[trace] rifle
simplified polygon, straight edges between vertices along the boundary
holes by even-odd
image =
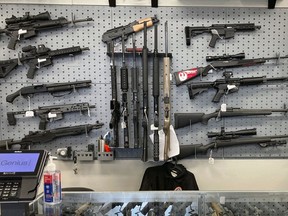
[[[160,21],[156,18],[158,17],[147,17],[149,18],[144,18],[130,23],[125,26],[122,26],[111,29],[106,31],[102,36],[102,40],[103,42],[108,44],[112,41],[122,37],[124,34],[124,40],[127,40],[128,36],[140,31],[144,29],[144,23],[146,23],[148,28],[149,27]],[[108,51],[109,49],[111,47],[108,47]]]
[[[112,146],[115,147],[119,147],[119,123],[121,114],[120,113],[120,104],[117,98],[117,76],[115,64],[114,60],[114,41],[113,41],[108,45],[111,46],[112,52],[112,54],[110,60],[111,81],[112,100],[110,102],[110,110],[112,110],[110,123],[109,124],[109,128],[112,129],[113,129],[113,137],[114,135]]]
[[[6,99],[7,102],[11,103],[19,96],[27,97],[27,96],[36,94],[37,93],[42,93],[47,92],[52,94],[55,93],[59,92],[70,91],[70,93],[74,90],[80,88],[86,88],[91,86],[91,80],[86,80],[82,81],[71,82],[61,83],[45,84],[39,85],[35,85],[24,87],[23,87],[17,91],[7,96]],[[59,96],[63,96],[61,95],[56,95]]]
[[[240,116],[242,117],[249,116],[268,115],[272,115],[272,113],[278,112],[282,112],[287,113],[288,109],[245,109],[239,108],[227,107],[225,111],[218,109],[214,112],[208,114],[202,113],[174,113],[175,124],[174,128],[176,129],[188,126],[193,124],[200,123],[207,125],[209,120],[212,118],[232,117],[236,117]]]
[[[142,122],[143,132],[143,142],[142,149],[143,147],[142,157],[142,161],[146,162],[148,159],[148,112],[149,107],[148,106],[148,57],[147,38],[147,24],[148,23],[144,22],[144,39],[142,53],[142,66],[143,86],[143,118]]]
[[[256,27],[254,23],[246,23],[242,24],[213,24],[210,26],[204,27],[206,26],[194,27],[185,26],[186,45],[189,46],[191,45],[191,38],[204,33],[211,33],[212,37],[209,44],[210,47],[214,48],[216,43],[218,39],[227,39],[234,38],[235,32],[242,31],[254,31],[261,28],[261,26],[257,26]]]
[[[156,24],[154,27],[154,46],[153,65],[153,87],[154,107],[154,147],[153,149],[154,161],[159,161],[159,136],[158,132],[159,122],[159,98],[160,92],[159,94],[160,89],[159,84],[160,86],[159,77],[159,67],[158,48],[158,29]]]
[[[207,134],[208,138],[215,138],[221,140],[233,139],[238,138],[241,136],[245,136],[256,135],[257,133],[256,128],[248,129],[239,130],[235,131],[230,131],[226,132],[224,128],[225,127],[221,127],[221,131],[219,132],[208,132]]]
[[[124,148],[129,148],[129,135],[128,112],[128,100],[127,95],[129,88],[128,73],[128,69],[125,63],[125,47],[124,36],[123,34],[122,41],[122,66],[120,70],[121,74],[121,82],[122,98],[122,102],[123,112],[122,110],[123,118],[122,127],[124,130]]]
[[[194,99],[197,94],[200,94],[210,88],[214,88],[217,90],[215,95],[211,101],[215,103],[219,102],[223,95],[233,93],[238,91],[240,87],[241,86],[245,86],[265,84],[282,82],[286,82],[288,81],[288,77],[266,78],[266,76],[259,77],[237,78],[231,78],[232,75],[233,77],[233,73],[228,71],[223,73],[224,79],[216,79],[215,81],[211,82],[195,82],[187,84],[190,99]]]
[[[138,91],[138,87],[139,83],[138,79],[138,73],[139,75],[138,69],[136,65],[136,48],[135,35],[134,33],[132,37],[133,49],[133,67],[131,68],[132,78],[132,84],[133,100],[132,98],[133,104],[133,116],[134,134],[134,148],[139,148],[139,108]]]
[[[83,134],[87,134],[93,129],[97,129],[101,128],[104,124],[102,123],[96,122],[96,124],[89,124],[81,125],[66,127],[58,128],[49,130],[41,131],[36,131],[34,132],[30,131],[28,135],[26,135],[20,140],[18,140],[14,141],[13,139],[3,140],[0,141],[0,148],[4,148],[9,149],[7,148],[11,146],[17,144],[22,146],[34,144],[38,143],[42,143],[49,142],[57,138],[65,136],[73,136]]]
[[[26,76],[30,79],[33,79],[35,74],[37,70],[43,67],[46,67],[53,64],[53,58],[60,57],[68,56],[72,56],[82,54],[82,51],[89,50],[89,48],[88,47],[80,48],[80,46],[65,48],[61,49],[51,50],[50,48],[46,48],[45,45],[41,44],[42,45],[38,45],[38,47],[29,45],[22,48],[22,51],[28,55],[24,56],[17,58],[8,60],[0,61],[0,78],[3,78],[7,76],[13,69],[17,68],[18,65],[21,65],[26,62],[29,67],[28,72]]]
[[[9,125],[16,125],[16,120],[15,115],[26,114],[26,116],[39,116],[40,120],[39,129],[41,130],[45,130],[47,122],[48,122],[52,120],[59,120],[63,119],[63,114],[66,113],[79,111],[81,113],[84,111],[88,111],[88,115],[90,115],[90,108],[95,108],[95,106],[93,105],[88,105],[90,104],[86,102],[84,103],[80,103],[68,104],[58,105],[48,106],[38,107],[38,109],[36,109],[25,111],[26,110],[21,111],[11,112],[7,112],[7,117]]]
[[[208,65],[205,67],[199,67],[185,70],[173,73],[176,81],[176,86],[182,85],[182,84],[199,76],[207,76],[209,71],[213,69],[213,70],[220,69],[218,70],[223,70],[227,68],[244,67],[248,66],[252,66],[265,63],[266,61],[275,59],[277,60],[281,59],[288,58],[288,55],[281,57],[280,56],[276,57],[261,58],[249,59],[239,59],[225,60],[213,61]]]
[[[164,74],[163,94],[164,96],[164,123],[163,130],[165,134],[165,138],[164,155],[164,160],[168,160],[168,151],[170,148],[170,128],[171,114],[170,95],[170,59],[168,56],[168,23],[166,20],[165,25],[165,52],[166,56],[163,58],[164,70],[163,68]]]
[[[38,31],[56,28],[61,28],[71,23],[76,24],[74,23],[93,21],[93,19],[88,17],[89,18],[83,19],[75,20],[74,16],[72,17],[72,21],[68,21],[65,17],[60,17],[57,19],[52,20],[48,11],[35,15],[31,15],[27,11],[23,17],[17,17],[13,16],[5,19],[6,25],[5,29],[0,29],[0,33],[4,33],[10,37],[9,43],[7,47],[10,49],[15,50],[16,43],[22,39],[28,39],[33,37],[37,35]]]
[[[180,153],[177,157],[177,159],[183,159],[190,156],[200,154],[205,154],[207,153],[209,149],[215,149],[223,147],[223,148],[233,146],[257,144],[264,148],[271,146],[285,145],[287,143],[286,140],[278,140],[281,139],[288,138],[288,135],[277,135],[275,136],[251,137],[249,138],[238,138],[234,139],[234,138],[222,140],[220,139],[216,139],[212,142],[206,145],[200,144],[184,145],[180,145]]]

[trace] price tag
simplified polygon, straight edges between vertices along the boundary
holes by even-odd
[[[159,130],[157,129],[159,128],[154,126],[156,125],[152,124],[151,123],[150,130],[154,131],[155,130]]]
[[[125,122],[121,122],[121,127],[122,129],[126,128],[126,123]]]
[[[225,197],[223,196],[222,195],[219,199],[220,204],[223,204],[221,205],[225,204]]]
[[[46,58],[42,59],[38,58],[38,63],[45,62],[46,60]]]
[[[208,161],[209,164],[214,164],[214,158],[212,156],[213,152],[214,151],[210,150],[210,155]]]
[[[221,103],[221,110],[222,112],[226,112],[227,110],[227,105],[223,103],[222,105]]]
[[[25,117],[34,117],[34,112],[30,110],[25,112]]]
[[[27,33],[27,30],[19,29],[18,32],[19,36],[20,35]]]
[[[58,114],[49,112],[48,114],[48,118],[56,118],[58,116],[56,115]]]

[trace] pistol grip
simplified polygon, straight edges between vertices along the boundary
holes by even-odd
[[[16,119],[13,112],[7,112],[7,117],[9,125],[16,125]]]
[[[36,64],[30,64],[29,67],[29,69],[26,76],[28,77],[26,78],[33,79],[35,74],[35,73],[37,69]]]
[[[15,47],[18,40],[17,35],[13,34],[12,35],[9,41],[7,48],[13,50],[15,50]]]
[[[46,125],[47,121],[45,119],[41,119],[39,125],[39,130],[46,130]]]
[[[212,37],[209,44],[210,47],[214,48],[218,39],[220,39],[219,35],[215,34],[212,34]]]
[[[219,89],[213,99],[212,102],[217,103],[219,102],[222,97],[225,93],[225,90],[223,89]]]

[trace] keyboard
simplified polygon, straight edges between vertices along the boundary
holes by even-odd
[[[17,200],[18,197],[20,192],[21,184],[21,180],[10,179],[4,180],[1,179],[0,184],[0,201],[6,201],[13,200]]]

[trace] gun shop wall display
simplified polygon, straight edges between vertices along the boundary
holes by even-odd
[[[288,75],[287,10],[282,9],[246,8],[138,7],[121,7],[69,5],[26,5],[2,4],[0,8],[0,68],[0,128],[1,147],[14,144],[27,145],[29,140],[31,149],[45,149],[54,153],[64,148],[74,151],[94,151],[94,148],[102,149],[103,141],[116,149],[114,157],[148,160],[160,160],[157,156],[159,139],[157,131],[164,129],[164,137],[170,137],[169,123],[174,126],[182,154],[180,158],[286,158],[288,154],[288,147],[286,143],[288,133],[287,94]],[[155,141],[155,146],[150,139],[151,133]]]

